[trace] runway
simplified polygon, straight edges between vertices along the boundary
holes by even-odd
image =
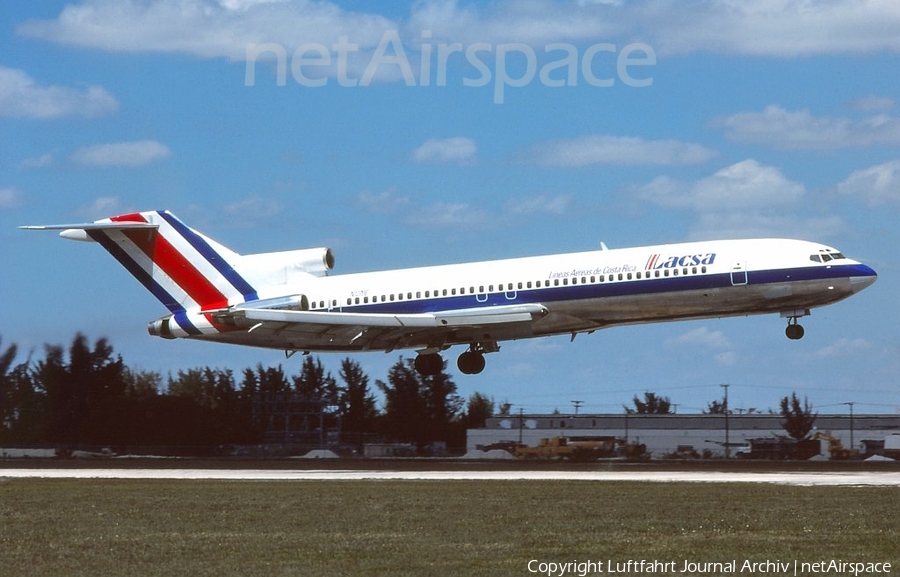
[[[122,468],[0,468],[0,478],[19,479],[94,479],[181,480],[260,481],[360,481],[373,480],[442,481],[574,481],[672,483],[680,482],[697,483],[761,483],[803,486],[900,486],[900,472],[891,471],[811,472],[744,472],[722,471],[579,471],[553,470],[477,471],[430,470],[426,471],[386,470],[340,470],[311,469],[297,470],[168,468],[164,469]]]

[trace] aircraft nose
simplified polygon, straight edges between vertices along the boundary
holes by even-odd
[[[877,278],[877,273],[870,267],[868,265],[860,264],[855,269],[855,274],[850,277],[851,289],[854,294],[866,288],[874,283]]]

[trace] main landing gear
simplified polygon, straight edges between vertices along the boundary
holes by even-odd
[[[485,369],[485,363],[484,354],[488,352],[495,352],[499,350],[499,346],[495,343],[489,343],[486,345],[481,343],[471,344],[469,349],[458,357],[457,366],[460,371],[464,374],[479,374]],[[444,361],[440,354],[436,353],[420,353],[415,360],[415,369],[423,376],[433,376],[438,374],[444,369]]]

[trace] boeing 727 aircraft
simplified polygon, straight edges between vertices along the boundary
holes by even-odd
[[[799,240],[766,239],[710,241],[499,260],[367,273],[328,275],[335,263],[331,249],[323,248],[241,255],[190,228],[168,211],[150,211],[113,217],[86,224],[22,227],[30,229],[61,229],[62,238],[98,242],[168,308],[170,314],[148,324],[149,334],[168,339],[187,338],[285,350],[288,356],[298,351],[312,352],[416,349],[416,370],[427,376],[443,369],[441,352],[457,344],[468,347],[457,359],[462,373],[480,374],[485,365],[484,354],[499,351],[499,342],[552,335],[588,333],[615,325],[776,313],[787,319],[787,338],[800,339],[805,331],[797,321],[813,308],[835,303],[873,284],[876,271],[828,246]]]

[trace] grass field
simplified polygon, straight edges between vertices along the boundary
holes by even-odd
[[[0,480],[0,575],[131,576],[191,575],[291,576],[384,575],[530,575],[528,561],[645,560],[676,561],[677,571],[658,574],[679,574],[685,560],[694,562],[828,560],[892,562],[894,575],[900,571],[900,493],[896,488],[798,487],[751,484],[603,483],[567,481],[406,481],[276,482],[20,480]],[[712,571],[703,575],[732,574]]]

